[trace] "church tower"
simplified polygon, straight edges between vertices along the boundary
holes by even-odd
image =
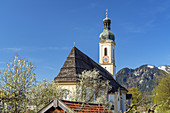
[[[106,18],[103,20],[104,28],[103,32],[100,34],[99,39],[100,37],[99,48],[99,64],[109,72],[112,74],[114,79],[115,79],[116,68],[115,61],[115,44],[116,46],[115,42],[115,38],[114,34],[110,31],[110,27],[111,21],[108,17],[108,13],[106,9]]]

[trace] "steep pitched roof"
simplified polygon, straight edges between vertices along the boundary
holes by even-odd
[[[112,76],[112,74],[111,74],[105,69],[98,64],[89,57],[83,53],[78,49],[75,47],[73,47],[63,66],[60,71],[57,77],[54,78],[55,83],[56,82],[60,82],[77,81],[78,79],[78,74],[80,74],[85,70],[91,70],[95,68],[95,69],[99,71],[100,75],[102,75],[103,79],[109,80],[111,85],[112,85],[112,89],[111,92],[114,92],[118,90],[118,88],[128,91],[126,89],[116,82]]]
[[[52,101],[44,107],[39,111],[37,112],[40,113],[51,113],[58,112],[56,113],[60,112],[65,113],[63,112],[72,113],[83,113],[81,112],[88,113],[113,113],[105,107],[105,106],[97,104],[89,103],[88,104],[80,102],[70,101],[68,101],[56,99]]]

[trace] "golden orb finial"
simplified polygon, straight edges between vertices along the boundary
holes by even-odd
[[[106,9],[106,17],[108,17],[108,9]]]

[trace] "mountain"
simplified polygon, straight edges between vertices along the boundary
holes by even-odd
[[[159,68],[157,69],[163,70],[169,74],[170,74],[170,66],[166,65],[164,66],[157,67]]]
[[[120,84],[128,89],[129,88],[134,87],[138,87],[142,92],[147,91],[152,91],[152,89],[158,84],[158,80],[159,82],[163,76],[164,77],[169,74],[170,74],[170,66],[167,65],[159,67],[154,66],[150,65],[143,65],[135,69],[125,68],[121,69],[116,75],[116,79]]]

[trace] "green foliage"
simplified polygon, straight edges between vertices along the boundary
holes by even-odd
[[[27,97],[28,106],[33,107],[34,107],[36,112],[46,105],[50,102],[56,98],[61,99],[67,98],[66,97],[69,93],[69,91],[65,89],[61,88],[63,89],[60,88],[58,84],[54,83],[50,83],[45,80],[43,82],[39,82],[36,86],[35,84],[33,87],[32,86],[28,93],[26,97]]]
[[[129,91],[128,94],[132,94],[132,103],[135,105],[136,109],[139,105],[139,103],[142,98],[142,93],[137,87],[133,87],[127,90]]]
[[[166,77],[162,79],[157,87],[158,88],[153,89],[155,90],[153,91],[155,96],[154,97],[154,103],[158,104],[160,106],[156,109],[159,111],[164,112],[170,111],[170,75],[167,75]]]
[[[19,58],[17,54],[14,58],[14,61],[12,62],[7,63],[7,69],[4,69],[1,76],[0,81],[0,86],[1,96],[0,100],[2,107],[3,105],[1,113],[2,112],[10,112],[14,113],[25,112],[26,110],[26,96],[27,92],[30,88],[36,82],[35,75],[33,72],[35,68],[34,67],[28,60],[22,59]]]
[[[88,102],[100,104],[105,104],[105,105],[109,103],[107,99],[107,95],[110,88],[111,88],[109,84],[109,81],[103,80],[99,74],[99,72],[94,69],[95,70],[89,71],[83,71],[81,75],[79,75],[79,81],[76,87],[77,88],[75,93],[74,95],[74,99],[77,101],[85,102],[88,103]]]

